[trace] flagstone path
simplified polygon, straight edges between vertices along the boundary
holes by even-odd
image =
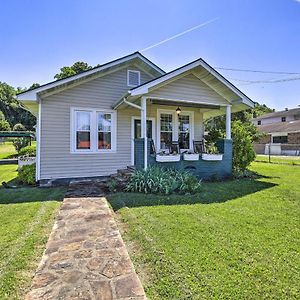
[[[61,206],[60,211],[53,228],[40,264],[33,280],[31,290],[26,296],[25,300],[46,299],[55,299],[112,300],[142,300],[146,299],[145,293],[131,261],[114,219],[113,214],[104,197],[83,197],[79,198],[65,198]]]

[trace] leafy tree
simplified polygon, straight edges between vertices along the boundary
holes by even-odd
[[[27,89],[30,90],[34,89],[40,86],[40,84],[38,83],[34,83]]]
[[[2,120],[0,120],[0,131],[10,131],[11,129],[10,124],[4,119]]]
[[[13,130],[14,131],[26,131],[26,130],[25,126],[20,123],[18,123],[14,125]]]
[[[84,62],[81,61],[77,61],[79,62],[75,62],[72,66],[65,66],[60,69],[60,73],[57,74],[53,77],[56,79],[60,79],[67,78],[67,77],[81,73],[92,68],[93,67]]]
[[[255,158],[255,152],[252,143],[259,140],[263,134],[259,132],[256,126],[252,122],[253,116],[259,116],[266,113],[273,111],[265,105],[261,105],[256,103],[255,107],[244,111],[238,112],[232,114],[232,128],[233,150],[233,167],[235,171],[244,171]],[[208,135],[205,138],[208,143],[216,142],[220,138],[225,138],[226,116],[220,116],[211,119],[206,122],[205,127],[207,131],[209,131]]]
[[[18,123],[24,124],[29,130],[33,130],[33,127],[36,123],[36,118],[27,110],[24,107],[15,97],[17,93],[26,90],[19,88],[15,89],[11,86],[4,82],[0,82],[0,110],[11,127]]]
[[[5,117],[3,112],[1,110],[0,112],[0,121],[5,120]]]

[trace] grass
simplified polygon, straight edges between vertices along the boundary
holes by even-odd
[[[17,153],[12,143],[13,142],[7,142],[3,143],[0,143],[0,159],[3,159],[10,158],[15,155],[17,154]]]
[[[271,155],[271,163],[287,164],[296,165],[300,165],[300,156],[279,156]],[[269,162],[269,156],[267,155],[257,155],[256,160],[258,162]]]
[[[111,205],[118,210],[119,219],[122,223],[123,235],[138,273],[141,277],[149,299],[300,299],[300,255],[299,251],[300,239],[300,168],[295,166],[258,163],[253,163],[251,169],[261,174],[261,178],[255,180],[249,179],[219,183],[203,183],[203,192],[193,196],[154,196],[124,193],[110,196]]]
[[[42,254],[53,224],[54,218],[64,194],[66,190],[59,188],[49,188],[45,189],[29,187],[23,187],[15,189],[6,189],[0,188],[0,218],[1,222],[0,231],[0,299],[23,299],[30,285],[31,280]],[[17,176],[16,165],[1,165],[0,172],[1,181],[11,181]]]
[[[14,147],[12,142],[8,141],[7,141],[3,143],[0,143],[0,159],[6,159],[13,158],[17,156],[17,152]],[[32,141],[32,145],[36,145],[36,141]]]

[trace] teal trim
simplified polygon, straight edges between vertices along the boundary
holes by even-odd
[[[223,159],[220,161],[208,161],[204,160],[200,157],[199,161],[186,161],[182,159],[178,162],[157,162],[154,154],[150,154],[150,140],[148,140],[148,166],[152,166],[156,165],[165,168],[171,168],[181,170],[188,170],[200,178],[207,179],[213,176],[217,176],[223,178],[230,177],[232,174],[232,140],[228,140],[224,139],[217,142],[217,146],[220,153],[223,153]],[[144,139],[135,139],[135,164],[136,168],[144,168]]]

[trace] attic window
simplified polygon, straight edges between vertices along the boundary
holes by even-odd
[[[140,85],[140,73],[139,71],[129,70],[127,72],[127,85],[132,87],[136,87],[136,86]]]

